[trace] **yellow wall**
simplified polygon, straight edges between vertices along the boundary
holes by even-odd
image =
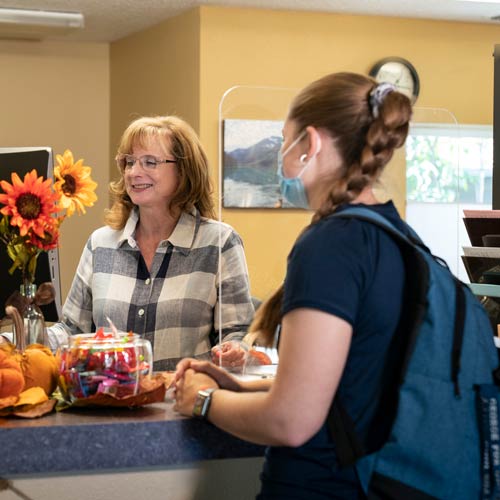
[[[130,121],[142,115],[159,115],[176,114],[187,120],[197,131],[199,127],[199,88],[200,84],[199,65],[199,11],[196,9],[170,19],[154,27],[111,44],[111,135],[110,154],[114,157],[122,133]],[[117,169],[113,166],[110,175],[114,177]]]
[[[3,70],[0,85],[2,100],[0,127],[0,146],[51,145],[57,153],[69,148],[94,168],[94,176],[98,183],[99,203],[83,217],[74,216],[63,224],[60,249],[63,298],[68,291],[83,245],[92,230],[102,224],[102,212],[107,203],[107,182],[116,171],[112,161],[120,134],[129,121],[138,115],[176,113],[189,121],[199,133],[211,160],[214,176],[218,176],[218,104],[225,91],[235,85],[257,85],[297,89],[315,78],[332,71],[347,70],[365,73],[380,58],[395,54],[409,59],[419,71],[422,86],[418,106],[435,106],[450,109],[462,123],[491,124],[493,95],[493,46],[500,41],[500,28],[493,25],[316,13],[211,7],[194,9],[145,31],[111,44],[0,41],[0,66]],[[264,298],[283,278],[285,257],[298,232],[309,221],[309,215],[296,211],[234,210],[225,209],[222,217],[239,231],[244,238],[254,294]],[[276,99],[273,111],[278,116],[285,115],[286,104]]]
[[[74,217],[63,224],[60,248],[63,298],[67,292],[83,246],[90,232],[102,223],[102,212],[107,203],[107,182],[115,173],[113,158],[119,136],[128,122],[138,115],[177,113],[189,121],[199,132],[213,166],[213,175],[218,176],[218,104],[225,91],[235,85],[259,85],[297,89],[313,79],[331,71],[348,70],[366,73],[374,62],[391,54],[408,58],[419,70],[422,87],[418,105],[443,107],[452,111],[460,122],[492,124],[493,76],[492,49],[500,39],[500,28],[490,25],[300,12],[201,7],[166,21],[150,29],[111,44],[81,44],[57,42],[0,42],[0,63],[10,77],[0,79],[0,93],[3,97],[0,133],[2,146],[31,145],[51,145],[57,153],[68,147],[94,167],[94,176],[99,183],[99,203],[84,217]],[[265,297],[282,280],[286,254],[301,227],[307,223],[310,215],[296,211],[234,210],[225,209],[221,216],[240,232],[245,242],[254,295]],[[281,100],[274,109],[278,117],[286,111]]]
[[[155,113],[178,113],[192,123],[199,133],[211,161],[214,176],[218,178],[219,101],[227,90],[236,85],[282,87],[298,89],[310,81],[329,72],[344,70],[366,73],[377,60],[390,55],[405,57],[415,65],[421,77],[421,92],[417,106],[448,108],[461,123],[491,124],[493,95],[493,45],[500,41],[500,28],[492,25],[391,18],[204,6],[166,21],[146,31],[126,38],[111,45],[111,154],[124,127],[133,116]],[[297,234],[310,218],[308,213],[291,210],[285,211],[224,209],[221,217],[234,226],[243,237],[249,265],[253,294],[265,298],[283,280],[286,256]],[[389,182],[398,189],[399,207],[404,204],[404,181],[401,157],[391,165]],[[286,115],[286,105],[277,98],[272,105],[265,104],[262,114]]]
[[[235,85],[250,85],[299,88],[310,81],[329,72],[345,70],[366,73],[377,60],[392,55],[404,57],[412,62],[420,73],[421,89],[418,106],[443,107],[454,113],[460,123],[491,124],[493,96],[493,45],[500,41],[500,28],[493,25],[316,13],[211,7],[201,7],[200,135],[216,172],[218,163],[218,103],[226,90]],[[300,229],[307,223],[309,216],[299,212],[225,209],[222,218],[235,227],[243,237],[249,265],[253,294],[265,298],[283,280],[286,255]]]
[[[0,81],[0,147],[27,146],[51,146],[55,153],[61,153],[67,148],[71,149],[77,159],[84,157],[85,164],[93,166],[93,177],[98,183],[98,202],[81,217],[75,215],[61,225],[60,253],[60,264],[63,299],[69,289],[82,249],[90,232],[102,224],[102,212],[107,203],[107,186],[109,179],[108,159],[109,153],[109,44],[87,44],[52,42],[28,42],[0,41],[0,65],[2,69]]]

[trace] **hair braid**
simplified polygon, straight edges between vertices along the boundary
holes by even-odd
[[[374,178],[378,178],[383,168],[391,159],[395,149],[400,147],[405,143],[409,128],[409,123],[411,116],[411,106],[407,97],[398,92],[394,91],[386,95],[379,108],[379,116],[372,122],[367,131],[365,145],[361,153],[360,163],[361,169],[365,174]]]

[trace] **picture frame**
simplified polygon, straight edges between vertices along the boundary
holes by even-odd
[[[223,137],[222,146],[223,208],[261,208],[272,209],[293,207],[282,200],[277,173],[277,163],[278,153],[282,144],[282,135],[283,121],[271,120],[239,119],[225,119],[222,123],[222,131]]]

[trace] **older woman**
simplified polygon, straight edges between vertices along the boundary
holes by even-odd
[[[233,366],[241,363],[244,352],[235,340],[241,339],[252,319],[254,311],[251,300],[247,270],[241,239],[231,226],[215,221],[208,161],[196,134],[186,122],[175,116],[140,118],[132,122],[123,134],[116,159],[121,178],[109,185],[113,204],[106,214],[105,224],[91,235],[82,254],[72,286],[63,308],[63,321],[49,330],[50,344],[54,347],[69,333],[92,332],[96,327],[108,325],[108,316],[118,329],[139,334],[152,342],[156,370],[173,369],[178,359],[185,356],[206,357],[212,349],[212,358]],[[224,341],[223,347],[215,346],[220,330]]]

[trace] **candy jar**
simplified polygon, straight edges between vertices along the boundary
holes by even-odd
[[[60,386],[66,400],[73,402],[101,394],[109,394],[117,398],[137,395],[141,390],[141,383],[146,378],[150,378],[152,370],[152,351],[150,342],[134,334],[128,333],[104,333],[101,328],[96,334],[84,334],[70,336],[67,344],[61,349]]]

